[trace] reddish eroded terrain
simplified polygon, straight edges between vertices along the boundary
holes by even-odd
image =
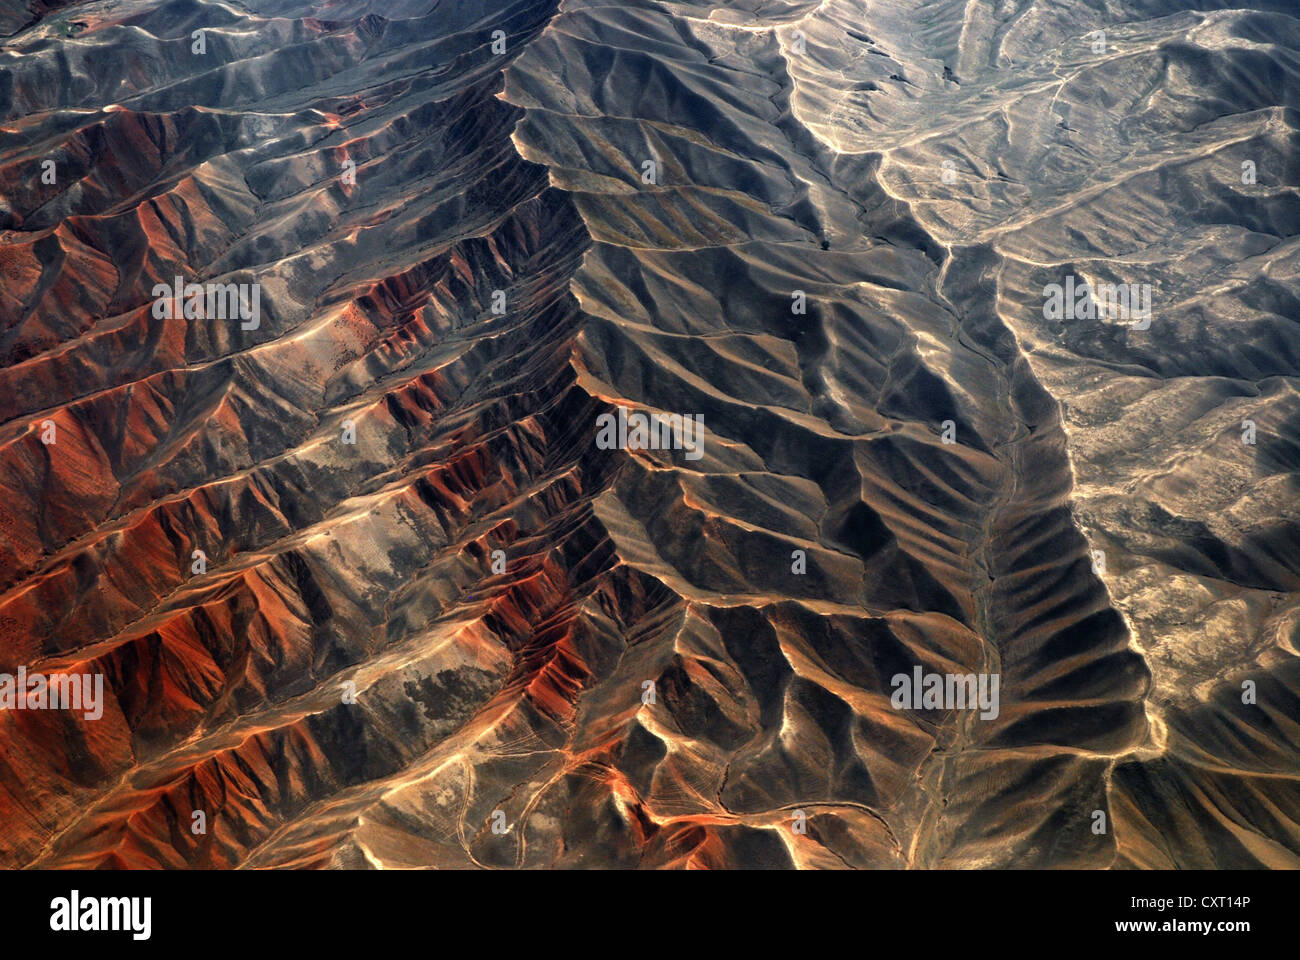
[[[1193,577],[1277,594],[1255,620],[1268,722],[1233,713],[1231,676],[1190,703],[1151,691],[1179,685],[1135,647],[1126,594],[1096,568],[1090,552],[1103,537],[1115,571],[1138,570],[1147,545],[1130,519],[1093,531],[1077,505],[1130,482],[1068,419],[1063,353],[1029,349],[1024,310],[1009,312],[999,284],[1016,281],[1015,241],[960,230],[972,217],[917,194],[909,139],[886,147],[873,116],[912,125],[922,93],[948,104],[973,131],[990,122],[976,88],[1002,96],[1002,71],[968,50],[957,75],[916,93],[882,92],[880,71],[938,68],[900,29],[893,57],[868,55],[845,2],[713,6],[675,2],[458,4],[423,0],[132,0],[37,7],[6,31],[0,124],[0,669],[104,674],[103,718],[66,711],[0,711],[0,864],[43,867],[904,867],[1297,865],[1296,736],[1282,719],[1295,701],[1293,531],[1282,526],[1272,565],[1208,574],[1199,559],[1158,554]],[[890,678],[915,668],[1001,676],[999,715],[893,708]],[[617,408],[704,416],[703,452],[598,448],[596,417]],[[153,289],[174,280],[261,285],[259,322],[159,314]],[[1208,346],[1178,377],[1225,375]],[[1251,760],[1223,738],[1225,724],[1259,745]],[[1194,541],[1210,557],[1258,548]],[[792,30],[805,31],[811,60],[792,57]],[[1056,198],[1014,198],[1024,219]]]

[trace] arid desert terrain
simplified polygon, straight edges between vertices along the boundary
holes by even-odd
[[[1300,9],[1287,0],[0,0],[0,866],[175,868],[1300,868]],[[929,676],[965,678],[996,701],[953,705],[953,683],[923,698]]]

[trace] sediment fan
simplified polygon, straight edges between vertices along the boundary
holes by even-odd
[[[1300,23],[1289,0],[1236,9],[1210,0],[695,2],[351,0],[8,0],[0,25],[0,672],[104,678],[102,710],[0,708],[0,865],[51,867],[1299,867],[1300,367],[1297,117]],[[1048,289],[1067,285],[1150,315],[1044,309]],[[599,417],[622,417],[620,441],[597,444]]]

